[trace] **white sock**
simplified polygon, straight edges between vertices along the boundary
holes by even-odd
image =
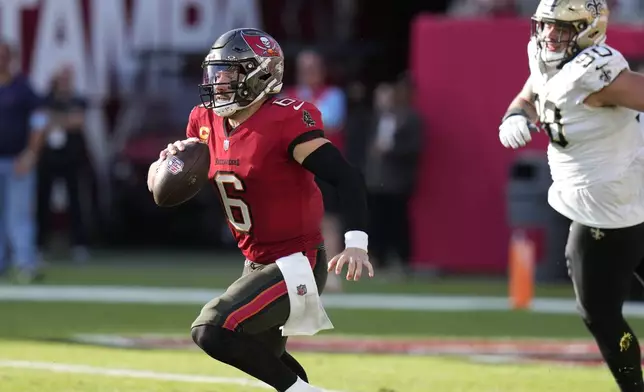
[[[300,378],[298,377],[296,382],[288,389],[287,388],[286,392],[319,392],[319,389],[316,388],[307,383]]]

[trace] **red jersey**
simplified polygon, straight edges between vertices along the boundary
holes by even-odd
[[[307,100],[318,106],[323,107],[324,101],[328,95],[329,92],[336,92],[338,89],[332,86],[325,86],[312,90],[305,87],[292,86],[292,87],[282,90],[285,95],[294,98]],[[328,126],[324,129],[326,138],[332,142],[336,147],[342,151],[344,147],[345,138],[343,126],[333,128],[329,128]],[[299,92],[306,92],[304,96],[300,96]]]
[[[322,242],[320,227],[324,209],[321,194],[312,174],[292,158],[293,142],[307,133],[316,132],[320,133],[323,126],[319,110],[310,103],[287,98],[267,100],[251,117],[229,133],[224,119],[215,115],[213,111],[200,106],[195,107],[190,115],[186,133],[187,137],[198,137],[209,145],[211,162],[209,174],[219,195],[230,228],[244,256],[254,262],[267,264],[294,253],[312,249]]]

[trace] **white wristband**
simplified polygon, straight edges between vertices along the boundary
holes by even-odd
[[[365,252],[368,251],[368,236],[366,232],[360,231],[349,231],[344,234],[345,242],[345,247],[348,248],[352,247],[353,248],[358,248],[364,250]]]

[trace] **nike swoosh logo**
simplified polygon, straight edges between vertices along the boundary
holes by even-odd
[[[301,102],[301,103],[295,106],[293,106],[294,110],[298,110],[303,106],[304,102]]]

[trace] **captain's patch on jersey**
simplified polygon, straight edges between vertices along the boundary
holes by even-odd
[[[302,116],[303,121],[307,127],[313,127],[317,124],[316,123],[315,121],[307,110],[303,110],[303,118]]]
[[[199,138],[204,141],[208,139],[210,132],[210,131],[209,127],[203,126],[199,128]]]

